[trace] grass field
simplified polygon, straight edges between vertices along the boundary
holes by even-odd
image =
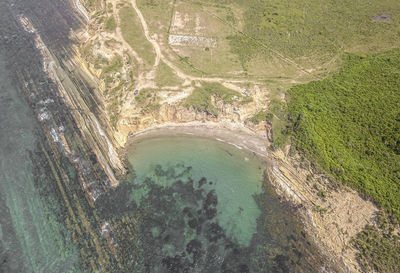
[[[160,62],[160,63],[157,69],[156,74],[155,81],[158,87],[171,86],[176,86],[181,84],[182,80],[176,76],[173,72],[170,67],[167,66],[164,62]]]
[[[284,0],[212,0],[181,0],[184,2],[202,6],[204,10],[213,14],[236,31],[234,35],[226,34],[226,38],[230,41],[231,50],[237,55],[244,69],[251,75],[286,76],[297,77],[301,67],[312,73],[316,71],[323,74],[336,70],[341,65],[341,57],[344,52],[363,53],[389,49],[400,45],[400,16],[400,2],[394,0],[372,1],[365,0],[347,1],[343,0],[335,1],[303,0],[296,1]],[[393,15],[390,20],[386,22],[372,20],[372,17],[383,14]],[[218,12],[218,8],[227,12]]]
[[[386,0],[377,2],[364,0],[350,1],[329,1],[307,0],[294,1],[286,0],[277,0],[267,1],[249,0],[244,4],[248,7],[245,13],[245,23],[241,33],[232,38],[232,44],[234,49],[243,61],[248,61],[254,56],[261,54],[267,56],[276,55],[274,51],[280,52],[284,56],[290,58],[306,68],[314,68],[330,61],[335,55],[344,51],[357,52],[367,52],[391,48],[400,44],[399,30],[400,20],[395,15],[400,14],[400,2],[391,0]],[[390,14],[394,15],[389,22],[375,22],[372,17],[381,14]]]
[[[112,16],[110,17],[105,21],[104,28],[107,32],[111,32],[115,31],[116,27],[116,22],[114,17]]]
[[[186,72],[195,75],[209,75],[231,77],[249,77],[281,81],[284,77],[289,81],[306,82],[312,79],[322,78],[338,70],[343,62],[344,52],[366,53],[393,48],[400,45],[400,2],[394,0],[372,1],[365,0],[347,1],[343,0],[333,1],[305,0],[294,1],[286,0],[215,0],[137,0],[138,5],[144,16],[151,32],[156,34],[166,54],[176,65]],[[154,56],[153,50],[144,39],[138,20],[132,8],[124,7],[121,11],[124,36],[133,47],[148,63],[152,63]],[[217,48],[168,46],[168,34],[183,34],[217,38]],[[389,21],[374,21],[372,17],[383,14],[392,15]],[[176,14],[180,15],[181,23],[176,23]]]
[[[167,39],[166,36],[169,30],[170,23],[174,7],[169,0],[137,0],[137,5],[146,19],[146,21],[150,30],[155,33],[160,33],[164,35],[164,40],[166,43]]]
[[[152,45],[147,41],[145,36],[140,22],[134,9],[130,6],[126,6],[121,8],[119,13],[121,21],[121,25],[120,25],[123,37],[127,42],[139,55],[145,62],[146,66],[150,67],[154,64],[155,60],[155,54]]]

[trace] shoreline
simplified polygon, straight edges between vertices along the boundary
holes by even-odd
[[[212,139],[232,145],[239,149],[244,149],[264,159],[268,159],[269,155],[268,150],[266,145],[268,140],[261,133],[259,134],[245,127],[241,124],[228,122],[218,122],[218,123],[206,121],[207,122],[197,121],[182,123],[169,122],[158,125],[151,126],[143,130],[132,133],[128,136],[127,142],[125,148],[135,142],[135,141],[150,137],[165,136],[188,136]]]
[[[241,124],[237,123],[227,122],[194,121],[194,122],[181,123],[169,122],[152,126],[129,135],[124,149],[138,141],[148,138],[167,136],[183,136],[205,138],[223,142],[252,153],[265,163],[265,171],[263,183],[267,183],[273,190],[281,204],[289,205],[288,209],[293,217],[299,222],[304,230],[314,243],[317,248],[320,249],[321,255],[329,268],[338,269],[337,273],[345,269],[349,272],[358,272],[357,270],[353,271],[346,263],[342,264],[339,256],[326,248],[328,241],[325,232],[322,236],[318,236],[319,231],[324,228],[312,210],[314,200],[318,203],[318,197],[307,195],[307,190],[305,185],[299,186],[293,180],[286,176],[286,172],[279,169],[284,167],[279,159],[273,151],[268,150],[267,146],[269,142],[262,132],[255,132]],[[285,167],[290,169],[290,165]],[[317,220],[317,225],[313,222]]]
[[[241,124],[227,121],[217,122],[208,122],[197,121],[193,122],[181,123],[170,122],[159,125],[154,125],[129,135],[126,145],[130,145],[136,141],[149,137],[166,136],[185,136],[202,137],[224,142],[240,149],[244,149],[259,156],[261,160],[272,163],[267,170],[269,184],[283,202],[288,202],[290,206],[296,209],[296,217],[301,221],[306,232],[321,251],[321,255],[326,258],[327,264],[340,272],[362,272],[356,260],[356,250],[351,245],[351,239],[358,233],[362,231],[363,227],[372,221],[377,209],[370,201],[363,200],[357,192],[346,187],[334,190],[328,187],[329,182],[318,179],[319,174],[315,174],[309,169],[302,167],[298,164],[301,159],[293,157],[287,158],[282,151],[272,151],[267,148],[269,142],[262,131],[255,132]],[[312,181],[329,194],[325,199],[318,196],[318,191],[312,189],[307,180],[308,175],[312,175]],[[327,212],[321,214],[316,208],[323,208]],[[355,224],[345,219],[358,219]]]

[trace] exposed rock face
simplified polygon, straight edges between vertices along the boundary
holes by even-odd
[[[374,223],[378,209],[371,201],[362,199],[356,191],[343,187],[333,187],[331,179],[324,174],[309,166],[309,162],[298,156],[290,156],[279,150],[270,153],[271,161],[270,167],[266,170],[266,177],[268,177],[268,183],[272,183],[277,193],[285,200],[298,207],[307,230],[318,243],[321,249],[326,256],[331,257],[340,268],[339,272],[363,272],[356,260],[356,250],[351,244],[351,239],[357,234],[363,230],[366,225]]]
[[[108,120],[103,111],[104,107],[103,100],[97,89],[93,87],[97,85],[96,79],[89,73],[83,69],[79,59],[74,58],[76,52],[69,50],[59,50],[56,54],[51,51],[44,42],[40,34],[35,27],[27,17],[20,16],[19,21],[25,31],[32,34],[36,46],[40,51],[43,64],[43,70],[55,84],[54,93],[50,96],[43,93],[36,88],[31,88],[37,91],[30,96],[39,97],[51,104],[55,100],[54,96],[61,98],[73,118],[75,125],[79,131],[83,141],[95,155],[97,159],[96,162],[100,164],[107,175],[112,186],[118,186],[118,181],[114,173],[122,174],[125,173],[125,169],[116,151],[117,143],[114,139]],[[49,124],[48,126],[53,140],[62,144],[64,153],[69,157],[74,158],[75,151],[70,147],[70,140],[65,138],[62,131],[54,128]],[[50,123],[52,114],[45,106],[39,109],[35,109],[38,113],[39,119],[43,124]],[[95,200],[98,194],[98,190],[88,191],[90,196]],[[26,92],[29,93],[29,83],[25,83]],[[24,76],[21,75],[21,81],[26,81]],[[58,127],[63,127],[63,123],[59,123]]]
[[[151,113],[143,114],[138,114],[129,116],[129,111],[120,120],[117,126],[116,138],[118,141],[120,146],[124,146],[130,133],[131,134],[143,130],[154,125],[158,125],[169,122],[180,123],[184,123],[196,121],[209,121],[218,123],[224,120],[243,124],[250,129],[256,131],[265,131],[265,121],[257,125],[247,121],[247,118],[254,114],[254,106],[252,102],[239,108],[237,105],[224,103],[222,100],[218,100],[213,97],[212,102],[213,106],[217,109],[218,115],[216,116],[206,112],[197,111],[192,108],[188,108],[179,104],[173,104],[173,105],[166,103],[162,104],[159,109]]]

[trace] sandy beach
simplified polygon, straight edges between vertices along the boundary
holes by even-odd
[[[129,135],[128,140],[128,145],[133,142],[143,138],[159,136],[186,135],[201,137],[210,138],[233,145],[239,149],[245,149],[254,153],[262,158],[266,158],[268,155],[266,144],[267,144],[267,139],[264,135],[256,133],[240,124],[228,122],[218,122],[220,123],[195,121],[196,122],[180,123],[165,123],[161,125],[156,125],[134,133]]]

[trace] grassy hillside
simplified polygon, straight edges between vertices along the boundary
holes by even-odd
[[[147,40],[145,36],[139,19],[134,9],[129,6],[127,6],[120,9],[120,14],[121,25],[120,25],[123,37],[127,42],[139,55],[144,61],[146,66],[150,67],[154,64],[155,58],[155,54],[151,45]]]
[[[347,55],[345,65],[339,73],[328,79],[294,87],[289,92],[288,110],[292,119],[294,141],[298,148],[321,166],[340,180],[360,190],[377,201],[382,206],[400,218],[400,49],[368,56]]]
[[[242,63],[246,66],[250,65],[255,56],[263,56],[267,58],[277,57],[281,63],[285,63],[283,56],[292,60],[306,68],[319,69],[318,65],[328,67],[338,59],[334,58],[345,51],[354,52],[367,52],[388,49],[400,45],[399,26],[400,2],[392,0],[373,1],[365,0],[348,1],[344,0],[331,1],[305,0],[294,1],[288,0],[250,0],[246,1],[240,0],[219,0],[220,4],[231,3],[239,4],[244,11],[243,26],[239,28],[242,32],[230,38],[233,51],[238,54]],[[378,21],[375,16],[384,14],[392,17],[386,21]]]

